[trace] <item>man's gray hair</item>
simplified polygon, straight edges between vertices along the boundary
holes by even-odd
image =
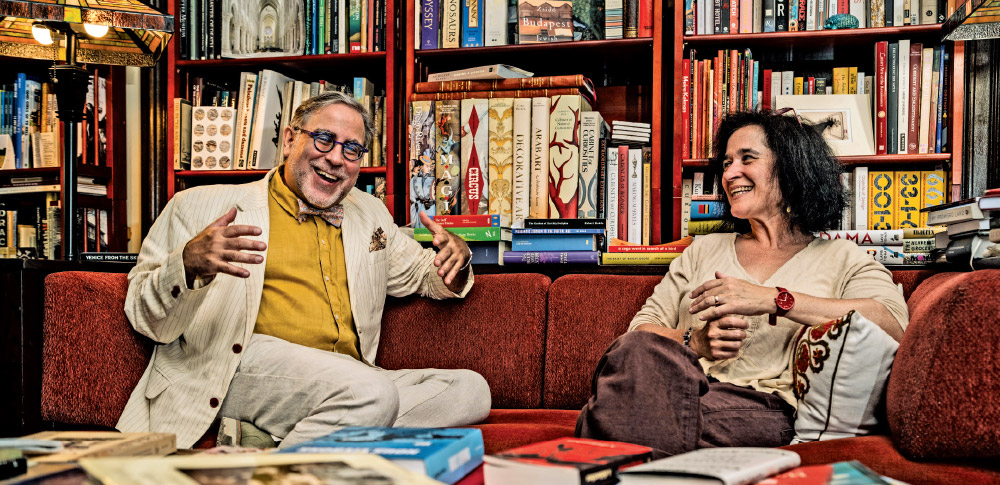
[[[290,122],[291,127],[303,128],[304,124],[308,121],[312,114],[328,106],[335,104],[344,104],[358,112],[362,116],[364,127],[364,138],[363,142],[365,147],[370,148],[375,134],[375,127],[371,115],[361,102],[353,97],[344,93],[337,91],[326,91],[305,101],[296,109]]]

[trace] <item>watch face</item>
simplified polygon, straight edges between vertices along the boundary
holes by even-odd
[[[775,299],[776,305],[782,310],[788,311],[793,307],[794,303],[794,298],[791,293],[785,291],[781,291]]]

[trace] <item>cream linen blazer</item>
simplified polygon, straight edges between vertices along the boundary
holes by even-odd
[[[264,179],[249,184],[204,186],[178,192],[159,215],[143,242],[136,266],[129,274],[129,286],[124,310],[135,330],[157,342],[149,365],[134,389],[116,428],[124,432],[175,432],[179,448],[190,448],[207,430],[215,418],[240,361],[240,351],[251,339],[261,299],[267,252],[263,252],[265,263],[240,265],[251,271],[247,279],[220,274],[207,284],[187,289],[181,252],[188,241],[232,207],[238,210],[234,223],[260,226],[263,235],[251,239],[269,240],[268,182],[277,170],[272,170]],[[355,187],[344,200],[343,239],[351,305],[364,361],[374,363],[379,341],[382,314],[386,295],[401,296],[417,293],[431,298],[464,297],[473,284],[472,276],[460,294],[450,292],[433,267],[434,250],[424,248],[399,230],[382,202]]]

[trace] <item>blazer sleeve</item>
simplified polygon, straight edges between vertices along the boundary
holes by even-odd
[[[189,196],[182,191],[168,202],[162,213],[156,219],[142,245],[136,266],[128,273],[129,285],[125,305],[125,311],[134,329],[140,333],[159,343],[168,343],[178,338],[184,333],[208,292],[207,288],[187,289],[183,259],[183,249],[187,242],[204,228],[209,223],[201,224],[204,209],[198,210],[199,204],[188,204]],[[184,213],[188,206],[197,209],[191,214]]]
[[[387,286],[387,294],[397,297],[417,293],[422,296],[437,299],[451,298],[458,297],[463,299],[473,285],[474,279],[471,269],[465,286],[460,293],[452,292],[444,283],[442,278],[437,275],[437,268],[432,264],[437,251],[430,248],[425,248],[413,239],[401,231],[390,219],[385,227],[389,227],[387,238],[387,247],[389,259],[389,270]]]

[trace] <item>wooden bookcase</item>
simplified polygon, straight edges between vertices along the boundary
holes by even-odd
[[[400,84],[402,77],[399,71],[399,35],[395,22],[389,21],[386,26],[386,52],[376,52],[236,59],[181,60],[178,39],[171,43],[166,61],[168,70],[167,91],[168,95],[167,138],[170,142],[167,151],[167,196],[172,197],[177,191],[194,186],[218,183],[241,183],[260,179],[268,170],[174,171],[173,150],[174,129],[172,105],[173,97],[188,97],[190,80],[199,75],[207,80],[220,80],[238,88],[240,71],[257,72],[263,69],[271,69],[299,80],[310,81],[321,79],[348,85],[354,76],[364,76],[373,81],[377,88],[384,87],[386,124],[385,143],[387,157],[383,166],[362,168],[359,181],[371,180],[376,176],[384,176],[386,180],[386,206],[398,222],[404,207],[398,193],[401,183],[398,178],[402,172],[398,170],[398,140]],[[386,0],[387,18],[396,20],[402,15],[401,6],[392,0]],[[168,0],[167,8],[178,20],[178,30],[184,17],[179,12],[180,0]]]
[[[653,1],[653,37],[623,39],[448,49],[418,50],[414,48],[413,28],[416,14],[414,0],[406,0],[406,10],[403,25],[407,26],[403,40],[405,56],[405,96],[399,104],[399,146],[403,148],[397,156],[403,165],[397,175],[401,180],[408,177],[406,154],[407,143],[405,125],[415,82],[425,81],[429,73],[500,63],[509,64],[533,72],[535,76],[582,74],[594,81],[598,99],[597,109],[609,124],[613,120],[649,122],[652,128],[651,205],[651,243],[669,240],[669,210],[663,210],[663,182],[672,169],[663,145],[669,124],[662,115],[666,110],[663,79],[664,55],[664,27],[670,24],[663,22],[665,3],[660,0]],[[404,207],[408,207],[409,183],[401,192]]]
[[[97,70],[106,81],[106,111],[105,115],[106,155],[105,165],[98,165],[93,154],[87,157],[87,164],[77,162],[77,177],[91,177],[107,184],[107,194],[99,196],[77,193],[76,204],[78,210],[93,209],[107,214],[108,251],[126,251],[128,242],[127,231],[127,209],[125,119],[125,67],[84,65],[88,72],[93,73]],[[39,81],[49,81],[49,68],[53,63],[49,61],[15,58],[0,56],[0,64],[14,67],[14,69],[0,77],[0,83],[12,85],[18,72],[25,72]],[[0,184],[7,184],[12,177],[33,177],[58,178],[61,186],[60,201],[65,199],[65,186],[61,167],[36,167],[0,171]],[[44,205],[45,196],[43,192],[0,194],[0,202],[24,208],[36,205]],[[86,216],[76,231],[78,252],[83,252],[85,248],[83,241],[86,236]],[[92,152],[96,147],[89,143],[84,146]],[[64,234],[66,229],[60,228],[60,233]],[[16,238],[16,230],[10,235]],[[94,248],[86,247],[89,253]],[[62,214],[64,223],[67,218]],[[62,128],[59,124],[60,136]]]
[[[741,34],[683,35],[684,2],[677,2],[674,6],[672,21],[673,27],[673,71],[680,74],[685,54],[692,48],[709,53],[721,49],[753,48],[756,60],[758,51],[784,52],[793,62],[802,51],[823,48],[854,49],[867,54],[877,41],[907,39],[929,43],[941,43],[941,24],[855,29]],[[962,178],[961,169],[964,91],[964,42],[954,42],[952,46],[951,68],[948,87],[951,98],[949,109],[948,153],[882,155],[841,157],[844,166],[868,165],[889,170],[900,169],[931,169],[942,165],[951,178],[951,198],[956,198]],[[670,194],[672,201],[670,213],[673,239],[679,238],[681,233],[682,181],[685,169],[709,166],[709,159],[682,159],[682,144],[686,142],[683,131],[684,117],[678,108],[673,114],[672,187]],[[682,76],[673,76],[672,90],[674,104],[680,106],[682,95]],[[857,58],[848,58],[830,61],[830,65],[849,65],[867,57],[863,55]]]

